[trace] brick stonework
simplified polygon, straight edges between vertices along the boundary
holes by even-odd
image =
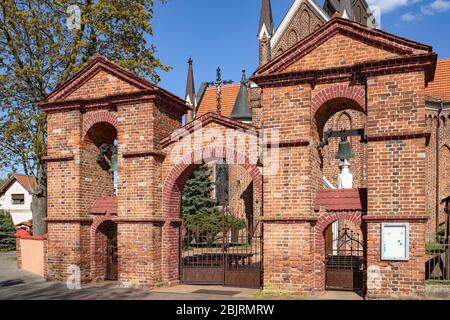
[[[104,273],[104,234],[101,229],[103,223],[116,223],[118,231],[119,281],[123,284],[142,287],[177,284],[180,280],[180,204],[182,187],[193,171],[206,160],[225,159],[228,164],[239,165],[239,169],[232,170],[234,189],[237,176],[248,186],[252,180],[254,201],[258,201],[259,220],[263,225],[263,289],[281,289],[303,294],[318,294],[324,291],[324,231],[332,222],[339,220],[351,221],[362,235],[367,269],[365,292],[367,298],[375,299],[397,297],[421,296],[424,292],[425,233],[429,206],[425,201],[427,180],[433,173],[427,169],[425,87],[433,78],[436,59],[431,47],[407,40],[339,18],[335,18],[258,69],[250,80],[260,87],[251,86],[250,97],[254,123],[249,125],[209,112],[181,129],[181,119],[188,109],[182,100],[99,57],[49,97],[42,107],[48,116],[48,238],[47,279],[64,281],[71,263],[80,266],[83,282],[102,277]],[[353,165],[356,187],[367,188],[367,202],[358,204],[362,209],[335,207],[333,212],[314,207],[318,192],[323,192],[323,175],[336,183],[336,163],[332,157],[338,147],[334,142],[322,149],[318,148],[325,128],[366,128],[368,143],[350,139],[356,155]],[[99,224],[98,212],[94,216],[90,209],[95,200],[113,195],[112,178],[95,163],[99,144],[117,139],[119,147],[118,214]],[[380,261],[380,223],[393,221],[409,222],[410,226],[410,261]],[[280,141],[265,141],[262,150],[257,142],[263,134],[278,135]],[[242,204],[235,198],[237,210],[242,212]],[[294,36],[291,32],[284,39],[292,40]],[[261,55],[264,60],[269,58],[265,50]]]

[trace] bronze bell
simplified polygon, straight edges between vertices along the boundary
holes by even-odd
[[[350,159],[354,158],[354,155],[352,149],[351,144],[347,139],[346,137],[342,137],[340,144],[339,142],[339,147],[338,152],[335,158],[341,160]]]

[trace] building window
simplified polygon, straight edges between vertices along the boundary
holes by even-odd
[[[12,194],[12,204],[15,205],[20,205],[25,203],[25,199],[24,194]]]

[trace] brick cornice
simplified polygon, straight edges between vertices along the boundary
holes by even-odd
[[[269,216],[262,216],[256,219],[265,223],[275,223],[294,222],[314,222],[318,220],[320,218],[317,216],[307,216],[289,217]]]
[[[295,140],[283,140],[279,142],[275,143],[267,143],[265,146],[268,148],[280,148],[293,147],[308,146],[310,145],[310,141],[308,140],[297,139]]]
[[[432,47],[387,33],[377,29],[373,29],[355,22],[340,18],[336,18],[331,20],[320,28],[307,37],[302,41],[297,43],[288,50],[268,63],[260,67],[255,73],[257,75],[266,75],[280,72],[293,63],[306,55],[337,34],[342,34],[367,44],[401,55],[408,55],[424,53],[432,51]]]
[[[111,220],[117,223],[152,223],[163,224],[166,220],[162,217],[130,217],[118,216],[120,217],[115,217]]]
[[[47,113],[64,112],[62,111],[79,110],[84,112],[90,109],[93,109],[117,107],[118,106],[149,102],[153,102],[163,106],[181,114],[186,113],[189,108],[186,105],[180,98],[176,98],[166,94],[163,90],[157,88],[134,92],[115,94],[103,97],[90,99],[78,99],[58,101],[46,102],[39,103],[38,106]]]
[[[412,215],[393,215],[373,216],[367,215],[362,217],[362,220],[367,221],[379,221],[377,222],[384,221],[408,221],[425,222],[429,220],[430,218],[429,216],[421,215],[416,215],[418,216]]]
[[[408,132],[396,133],[386,134],[368,135],[367,138],[369,142],[387,141],[398,140],[403,140],[420,139],[424,138],[429,139],[430,133],[421,131],[417,131],[415,132]]]
[[[91,222],[95,219],[92,217],[48,217],[43,219],[48,223],[62,223],[60,222],[67,223],[74,223],[87,222]]]
[[[314,86],[318,84],[360,80],[375,76],[426,70],[426,84],[434,79],[435,66],[437,59],[437,54],[433,53],[427,53],[425,54],[414,55],[397,58],[375,61],[366,62],[342,67],[335,67],[324,69],[298,71],[294,72],[283,72],[264,75],[257,75],[250,78],[261,88],[270,87],[276,87],[303,84],[310,84]]]
[[[137,158],[151,156],[153,157],[164,158],[166,157],[166,153],[160,151],[154,150],[145,150],[143,151],[136,151],[126,152],[122,154],[123,158]]]
[[[42,159],[41,160],[45,162],[62,162],[73,161],[75,157],[74,156],[73,154],[66,154],[64,155],[50,155],[42,157]]]
[[[211,123],[216,123],[225,127],[238,130],[245,130],[246,133],[250,133],[259,136],[259,130],[255,127],[251,125],[214,113],[209,112],[205,114],[191,122],[187,124],[183,127],[181,129],[177,130],[170,135],[161,140],[162,147],[165,148],[175,142],[177,142],[192,133],[200,127],[200,129]]]

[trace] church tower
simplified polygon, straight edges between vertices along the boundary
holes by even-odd
[[[195,87],[193,69],[193,62],[192,58],[189,58],[188,63],[188,73],[186,87],[186,92],[185,96],[186,104],[192,109],[188,111],[186,121],[187,123],[192,121],[195,117],[196,110],[197,104],[195,92]]]
[[[258,33],[259,45],[259,65],[261,66],[267,63],[271,60],[271,46],[270,41],[273,35],[274,31],[274,25],[270,0],[262,0],[262,4],[260,18],[259,29]]]

